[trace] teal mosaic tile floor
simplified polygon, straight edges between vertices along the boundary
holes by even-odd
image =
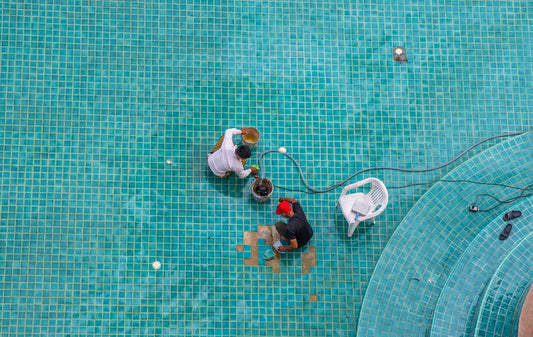
[[[530,231],[529,236],[520,243],[500,266],[490,281],[486,294],[482,300],[478,319],[475,330],[475,335],[480,336],[491,335],[495,336],[499,335],[504,336],[512,334],[518,330],[516,326],[512,326],[518,321],[521,311],[520,303],[521,297],[525,294],[527,295],[533,273],[532,259],[530,257],[530,248],[533,244],[533,236]]]
[[[510,139],[484,151],[447,174],[442,181],[435,184],[411,209],[401,222],[382,253],[369,283],[360,314],[357,336],[430,336],[434,337],[457,336],[512,336],[511,328],[519,314],[514,315],[523,294],[533,278],[533,269],[529,268],[531,247],[528,243],[532,234],[531,219],[533,163],[533,133],[526,133]],[[508,221],[503,221],[503,215],[511,210],[523,210],[522,217]],[[503,241],[498,238],[507,223],[511,223],[514,227],[509,238]],[[494,293],[500,289],[500,283],[510,291],[506,295],[506,303],[500,296],[496,302]],[[468,211],[470,205],[477,205],[481,211],[474,213]],[[513,263],[524,265],[519,269],[512,269]],[[506,202],[500,204],[493,197]],[[516,189],[530,186],[527,190]]]
[[[260,152],[284,146],[299,161],[310,184],[322,190],[358,170],[378,166],[428,168],[442,164],[482,138],[505,133],[533,129],[532,55],[530,50],[533,4],[513,1],[419,2],[404,4],[378,1],[358,3],[345,1],[190,2],[106,1],[17,2],[0,0],[0,281],[0,334],[10,336],[42,335],[51,336],[353,336],[357,331],[360,312],[369,280],[387,242],[409,210],[435,179],[503,139],[488,141],[448,167],[422,174],[379,170],[356,178],[377,176],[390,188],[389,206],[373,226],[361,224],[351,239],[346,238],[347,225],[334,207],[340,189],[322,195],[276,189],[272,200],[260,205],[250,198],[250,179],[231,178],[221,181],[209,173],[205,157],[226,127],[254,126],[262,132],[261,141],[254,149],[250,164],[256,163]],[[244,266],[251,248],[237,251],[245,233],[277,221],[274,199],[284,195],[299,199],[315,231],[316,265],[305,275],[301,268],[302,251],[287,255],[280,263],[280,274],[265,265]],[[263,171],[277,186],[301,190],[303,186],[292,162],[275,154],[266,157]],[[404,45],[410,63],[400,65],[391,58],[394,46]],[[156,259],[163,265],[158,271],[151,267]]]
[[[434,310],[431,326],[431,336],[445,336],[465,334],[470,332],[474,335],[509,336],[514,335],[511,327],[520,315],[519,304],[525,289],[528,289],[533,277],[533,260],[529,258],[533,231],[529,214],[533,208],[533,198],[529,198],[512,206],[512,209],[519,209],[523,211],[522,217],[505,222],[499,216],[490,222],[472,241],[465,250],[449,275],[441,292]],[[513,236],[503,241],[496,240],[506,223],[510,223],[514,226],[512,232]]]

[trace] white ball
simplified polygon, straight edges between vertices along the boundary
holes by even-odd
[[[152,264],[153,269],[157,270],[161,268],[161,263],[158,261],[154,261]]]
[[[166,163],[170,165],[172,163],[171,160],[167,160]]]
[[[283,154],[287,153],[287,149],[284,147],[280,147],[278,150],[279,153]]]

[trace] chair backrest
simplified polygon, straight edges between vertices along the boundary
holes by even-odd
[[[379,205],[383,208],[387,205],[388,201],[388,192],[384,184],[378,179],[374,178],[370,178],[372,183],[371,189],[370,190],[368,194],[373,204],[373,212]]]
[[[370,185],[370,190],[365,194],[365,198],[371,207],[370,214],[376,215],[383,211],[386,206],[388,202],[388,192],[386,187],[382,181],[376,178],[370,177],[357,182],[351,184],[344,187],[339,198],[341,206],[352,208],[353,199],[352,198],[348,204],[344,204],[342,201],[350,191],[354,190],[358,188],[366,185]],[[379,207],[379,210],[375,210]]]

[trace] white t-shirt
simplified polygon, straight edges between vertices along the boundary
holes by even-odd
[[[241,161],[235,154],[235,150],[238,148],[233,143],[232,137],[242,133],[239,129],[234,128],[226,130],[223,142],[220,149],[208,156],[208,165],[214,174],[220,177],[224,176],[229,171],[233,171],[241,178],[247,177],[251,173],[251,169],[244,169]]]

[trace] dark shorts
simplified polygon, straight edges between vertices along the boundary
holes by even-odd
[[[288,241],[286,237],[286,228],[287,224],[281,221],[277,221],[275,225],[276,229],[280,236],[280,238],[285,239],[283,240]]]

